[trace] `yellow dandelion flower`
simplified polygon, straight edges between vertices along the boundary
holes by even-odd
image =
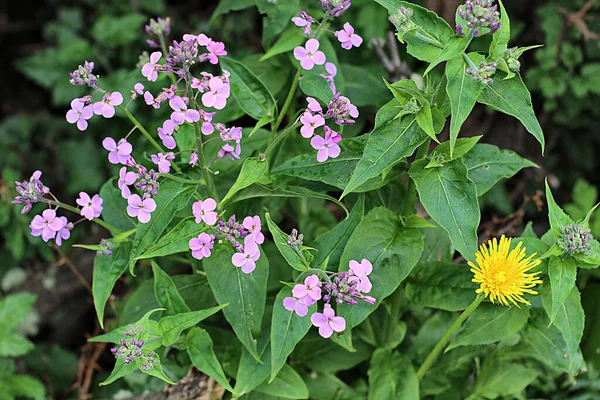
[[[529,305],[531,304],[523,298],[524,293],[533,294],[538,293],[530,288],[542,283],[538,276],[542,272],[526,273],[540,264],[541,260],[533,259],[537,252],[526,258],[526,249],[520,241],[511,252],[511,240],[502,235],[499,244],[496,238],[480,246],[480,250],[476,254],[476,264],[469,261],[468,264],[474,274],[473,282],[481,285],[475,292],[484,294],[492,303],[497,302],[506,306],[510,306],[509,301],[519,308],[519,302]]]

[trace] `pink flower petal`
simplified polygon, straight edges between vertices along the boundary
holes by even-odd
[[[333,332],[332,326],[331,328],[329,324],[324,324],[319,327],[319,334],[324,338],[328,338],[332,336]]]
[[[343,317],[335,316],[329,323],[329,327],[330,325],[332,329],[337,332],[341,332],[345,330],[346,326],[346,322],[344,318]]]
[[[321,51],[318,51],[312,55],[312,60],[316,65],[322,65],[326,62],[326,58],[325,54]]]
[[[80,116],[79,115],[75,110],[71,109],[66,114],[66,121],[72,124],[76,123],[79,119]]]
[[[235,253],[232,257],[232,263],[234,266],[239,267],[243,266],[247,261],[246,257],[244,253]]]
[[[151,214],[147,212],[142,209],[140,209],[137,216],[138,220],[142,223],[146,223],[150,221],[151,217]]]
[[[319,48],[320,44],[318,40],[313,38],[311,39],[310,39],[306,42],[305,47],[307,51],[314,54]]]

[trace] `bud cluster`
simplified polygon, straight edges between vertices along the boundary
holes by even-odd
[[[94,63],[92,62],[85,61],[83,66],[79,65],[78,69],[70,73],[71,79],[68,81],[73,85],[78,85],[94,87],[96,84],[99,77],[93,74]]]
[[[371,304],[375,303],[376,299],[371,296],[366,296],[358,290],[360,283],[360,279],[351,271],[349,272],[342,272],[334,278],[331,284],[326,284],[325,289],[329,293],[322,297],[324,301],[328,303],[332,300],[339,304],[347,303],[353,305],[358,304],[357,298],[363,300]]]
[[[519,55],[519,51],[518,47],[512,47],[514,48],[507,49],[504,53],[503,57],[507,64],[510,70],[514,72],[519,72],[520,70],[521,64],[519,60],[518,61]]]
[[[326,17],[339,17],[349,9],[351,5],[351,0],[318,0],[325,13]]]
[[[144,340],[139,340],[137,337],[143,333],[143,328],[139,328],[131,325],[124,333],[125,338],[120,339],[120,346],[110,349],[117,359],[123,359],[125,364],[130,364],[134,362],[138,359],[141,360],[141,369],[146,371],[155,367],[159,362],[159,357],[154,351],[150,351],[146,354],[143,353]]]
[[[489,63],[481,62],[478,68],[467,68],[466,73],[472,76],[472,80],[476,82],[482,81],[481,82],[486,84],[490,84],[494,81],[492,78],[496,71],[497,65],[495,62]]]
[[[557,246],[567,255],[589,254],[593,238],[589,229],[580,224],[571,224],[562,227],[562,231],[561,235],[557,241]]]
[[[100,248],[97,252],[98,257],[99,256],[105,255],[107,256],[111,256],[112,254],[112,249],[114,248],[114,244],[105,239],[102,239],[100,243]]]
[[[220,220],[218,222],[218,227],[215,235],[223,235],[225,240],[229,241],[238,252],[244,252],[244,245],[237,240],[239,239],[243,239],[251,233],[248,229],[247,229],[241,224],[236,221],[236,216],[232,215],[227,222]]]
[[[500,27],[500,16],[497,5],[493,5],[494,0],[466,0],[465,4],[459,7],[457,11],[458,15],[464,20],[469,32],[463,32],[464,28],[460,23],[457,27],[457,33],[460,35],[470,34],[474,37],[482,35],[481,28],[487,28],[491,34],[495,33]]]
[[[42,197],[50,192],[49,188],[42,183],[40,179],[41,175],[41,171],[35,171],[29,181],[15,182],[17,191],[19,195],[11,203],[17,205],[21,204],[26,206],[22,209],[21,213],[24,214],[31,210],[33,204],[38,202]]]
[[[288,237],[288,241],[287,243],[289,247],[293,248],[298,251],[303,244],[303,234],[299,234],[297,230],[293,229],[290,236],[289,234]]]
[[[410,31],[417,29],[418,25],[412,20],[413,14],[413,9],[402,6],[397,9],[395,13],[389,17],[389,21],[395,26],[401,38],[404,34]]]

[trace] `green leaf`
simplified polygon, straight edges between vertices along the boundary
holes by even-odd
[[[269,382],[273,382],[283,366],[284,366],[288,356],[294,349],[296,345],[308,332],[312,324],[310,320],[310,315],[317,311],[317,305],[313,304],[309,309],[308,315],[304,317],[300,317],[295,312],[291,312],[284,308],[283,303],[284,298],[292,296],[291,288],[284,286],[278,294],[273,307],[273,313],[271,327],[271,369]]]
[[[532,309],[532,315],[536,318],[532,318],[522,331],[523,339],[533,348],[537,358],[549,366],[562,369],[574,377],[585,365],[580,351],[577,351],[575,357],[569,357],[568,353],[568,349],[560,331],[555,326],[549,326],[549,321],[542,310],[536,314]]]
[[[489,53],[489,58],[492,60],[497,60],[503,57],[504,53],[507,49],[511,34],[510,29],[510,21],[509,17],[501,0],[499,0],[500,16],[500,27],[498,31],[493,34],[492,42],[490,46]]]
[[[574,287],[577,273],[577,263],[575,259],[571,257],[567,257],[563,259],[559,257],[552,257],[549,262],[548,267],[548,277],[550,281],[552,296],[552,303],[551,312],[549,315],[551,323],[553,323],[558,314],[563,308],[563,304]]]
[[[318,74],[311,73],[302,77],[299,83],[300,88],[305,95],[315,98],[324,104],[328,104],[331,99],[332,99],[333,95],[328,82],[323,77]]]
[[[195,186],[186,185],[172,180],[168,180],[162,183],[158,195],[154,197],[157,207],[153,213],[150,221],[145,224],[140,223],[134,240],[129,263],[129,270],[132,275],[136,263],[135,259],[159,239],[174,217],[176,212],[187,205],[190,198],[196,188]]]
[[[110,296],[116,282],[127,269],[129,259],[132,246],[130,242],[123,242],[113,251],[112,255],[96,255],[94,261],[94,265],[92,283],[92,291],[95,308],[101,328],[104,328],[104,314],[106,302]]]
[[[11,375],[0,379],[0,383],[3,387],[3,395],[7,396],[2,399],[12,399],[14,395],[19,398],[25,397],[30,399],[39,400],[45,400],[45,387],[41,381],[31,376],[21,375]]]
[[[453,246],[467,259],[473,258],[476,251],[478,242],[477,231],[480,219],[480,212],[475,184],[467,178],[467,169],[462,160],[458,159],[439,168],[424,169],[428,160],[420,160],[413,162],[409,172],[410,176],[416,184],[421,202],[431,217],[449,233]]]
[[[23,355],[29,352],[35,348],[34,344],[20,334],[15,332],[7,331],[0,336],[0,357],[18,357]]]
[[[189,312],[190,310],[181,296],[171,277],[160,268],[156,262],[152,261],[151,264],[154,277],[154,281],[155,295],[158,302],[161,306],[167,310],[167,315],[172,315]]]
[[[404,227],[398,215],[385,208],[375,208],[368,213],[357,227],[346,245],[341,259],[339,271],[344,271],[348,270],[350,260],[357,260],[368,259],[373,265],[373,272],[369,275],[373,288],[369,294],[377,299],[376,305],[372,305],[363,301],[351,306],[344,304],[338,306],[338,314],[346,318],[348,330],[362,322],[366,317],[378,307],[382,300],[394,292],[415,266],[423,250],[423,237],[418,229],[408,229]]]
[[[264,329],[258,338],[258,358],[254,356],[244,347],[237,371],[236,382],[234,388],[234,392],[240,396],[251,392],[264,381],[268,378],[271,368],[271,358],[270,331]]]
[[[537,119],[532,106],[530,93],[518,74],[515,78],[508,80],[501,79],[504,77],[502,72],[497,72],[492,84],[484,86],[483,91],[476,101],[489,106],[493,109],[515,117],[521,122],[524,126],[538,141],[541,145],[543,155],[544,152],[545,141],[541,127]]]
[[[277,106],[273,96],[258,77],[251,72],[245,65],[229,57],[220,57],[219,59],[222,69],[230,72],[230,81],[231,93],[241,107],[248,115],[257,120],[264,118],[272,119]]]
[[[285,53],[292,50],[299,45],[303,45],[306,39],[303,34],[301,29],[299,29],[295,26],[291,26],[291,27],[284,31],[282,35],[279,38],[273,45],[259,60],[261,62],[266,60],[276,55],[280,54]]]
[[[425,168],[430,168],[443,166],[445,163],[450,162],[461,157],[472,149],[482,137],[481,135],[467,138],[462,138],[457,140],[453,153],[450,152],[450,140],[442,143],[434,149],[431,156],[431,160]]]
[[[490,344],[501,340],[521,330],[527,322],[529,315],[529,310],[525,307],[521,308],[504,306],[490,303],[482,303],[478,307],[469,317],[465,323],[445,350],[446,352],[459,346]]]
[[[481,196],[491,189],[495,184],[503,178],[510,178],[523,168],[528,167],[539,167],[534,163],[521,157],[513,151],[507,150],[501,150],[497,147],[489,144],[477,144],[472,150],[465,154],[462,158],[467,168],[469,179],[474,182],[477,187],[477,195]]]
[[[277,225],[272,220],[269,213],[265,213],[265,218],[267,222],[268,228],[279,251],[291,267],[299,271],[304,271],[310,269],[310,266],[306,260],[301,257],[296,250],[288,246],[288,235],[281,231]]]
[[[567,225],[574,224],[574,221],[559,207],[555,201],[547,181],[546,181],[545,185],[546,189],[546,196],[548,204],[548,215],[549,221],[554,238],[558,239],[562,234],[562,228]]]
[[[3,297],[0,301],[0,331],[2,333],[11,331],[19,327],[30,313],[37,298],[37,296],[28,292],[20,292]]]
[[[467,48],[470,42],[470,40],[466,37],[452,36],[445,44],[441,52],[433,59],[428,67],[423,74],[425,76],[435,67],[442,62],[455,59],[460,57]]]
[[[575,285],[571,290],[564,303],[560,306],[553,323],[561,332],[568,349],[569,368],[572,368],[583,335],[585,318],[584,311],[581,304],[581,297],[578,289]],[[549,316],[553,306],[551,294],[544,294],[542,297],[544,308]]]
[[[407,43],[407,50],[409,54],[422,61],[431,62],[442,52],[444,45],[454,34],[452,29],[445,20],[441,18],[435,13],[421,6],[404,1],[392,0],[374,0],[387,9],[391,17],[401,7],[406,7],[413,11],[412,21],[421,28],[420,29],[405,33],[403,38]]]
[[[527,366],[514,363],[498,362],[486,369],[479,375],[472,394],[473,398],[480,398],[491,399],[511,397],[517,396],[520,393],[537,378],[539,372]]]
[[[229,383],[215,354],[213,348],[213,342],[209,334],[203,329],[195,327],[188,332],[185,345],[192,364],[200,371],[216,380],[222,386],[228,391],[233,392],[233,389]]]
[[[201,321],[211,316],[228,305],[229,304],[225,304],[203,310],[179,313],[175,315],[164,317],[159,321],[159,331],[163,337],[163,346],[169,346],[175,343],[183,331],[186,329],[196,325]]]
[[[316,238],[311,246],[318,251],[311,264],[316,268],[327,269],[327,265],[338,266],[342,254],[347,243],[355,229],[362,220],[364,215],[365,203],[364,196],[361,195],[352,209],[351,213],[345,219],[329,230]]]
[[[419,382],[417,378],[416,373],[409,358],[402,354],[396,353],[389,349],[382,348],[375,351],[372,356],[368,372],[369,382],[369,389],[368,400],[375,400],[386,399],[395,400],[419,400]]]
[[[136,260],[167,256],[170,255],[181,252],[189,251],[189,240],[197,236],[206,229],[205,224],[196,224],[194,217],[190,217],[183,220],[176,226],[166,234],[159,239],[154,245],[150,247],[142,254],[135,258]]]
[[[418,146],[424,142],[426,137],[420,129],[413,116],[407,116],[403,118],[394,119],[399,103],[393,100],[380,109],[376,116],[375,127],[370,134],[362,157],[358,163],[341,197],[344,197],[372,178],[379,176],[386,170],[406,157],[410,156]]]
[[[309,392],[305,382],[299,374],[290,366],[286,364],[281,369],[275,378],[268,382],[264,382],[254,389],[255,392],[277,397],[277,398],[296,399],[309,399]]]
[[[121,192],[115,185],[114,178],[106,182],[101,188],[99,194],[103,201],[102,219],[112,226],[121,231],[124,231],[132,229],[136,227],[136,221],[126,213],[127,204],[127,200],[121,196]]]
[[[245,160],[240,172],[235,182],[231,187],[225,197],[221,201],[221,207],[238,191],[247,187],[260,180],[267,171],[269,166],[267,160],[261,160],[257,157],[250,157]]]
[[[436,142],[439,143],[439,141],[436,136],[436,133],[434,129],[434,125],[433,118],[430,106],[427,101],[423,101],[425,102],[421,102],[422,109],[415,114],[415,118],[420,128],[430,137]]]
[[[175,384],[164,372],[162,366],[160,362],[152,367],[151,369],[143,369],[142,366],[143,364],[141,359],[137,357],[136,361],[136,365],[140,371],[146,374],[160,379],[165,382],[169,384]]]
[[[345,95],[352,100],[352,103],[358,107],[371,106],[379,107],[383,105],[387,98],[387,91],[385,86],[382,82],[380,78],[372,74],[367,70],[358,66],[347,64],[342,64],[339,66],[345,79]]]
[[[480,82],[476,82],[465,72],[469,67],[463,57],[456,57],[447,63],[445,72],[447,80],[447,84],[446,89],[450,103],[452,113],[450,127],[450,155],[453,155],[455,144],[461,128],[473,109],[477,100],[483,89],[483,84]],[[484,57],[476,53],[471,53],[467,56],[477,64],[484,61]]]
[[[250,274],[243,273],[240,268],[235,267],[231,262],[233,251],[230,247],[220,246],[213,253],[210,258],[204,259],[202,263],[210,286],[219,305],[230,304],[223,311],[225,317],[233,329],[240,341],[255,359],[260,360],[254,335],[259,332],[264,311],[266,298],[266,287],[269,271],[269,263],[264,253],[256,263],[256,269]]]
[[[226,14],[232,11],[239,11],[248,8],[252,7],[256,4],[256,0],[221,0],[218,4],[210,19],[209,23],[213,23],[217,17],[221,15]]]
[[[284,2],[273,2],[269,0],[256,0],[256,4],[260,13],[264,15],[262,23],[263,25],[263,36],[262,41],[263,45],[268,46],[275,37],[279,36],[286,26],[288,26],[292,17],[299,14],[300,8],[300,0],[288,0]]]
[[[110,384],[121,378],[134,372],[137,368],[136,363],[125,364],[123,359],[119,358],[116,362],[115,366],[112,371],[110,376],[104,381],[99,384],[101,386],[105,386]]]
[[[425,263],[419,263],[413,270],[407,279],[406,292],[406,296],[414,303],[418,305],[452,311],[458,311],[466,309],[476,298],[476,290],[479,286],[471,281],[473,275],[468,266],[461,264],[455,264],[447,262],[429,262]]]

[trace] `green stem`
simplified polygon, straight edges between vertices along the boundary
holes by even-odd
[[[206,183],[207,182],[203,179],[197,180],[191,180],[180,178],[176,176],[166,173],[161,173],[160,175],[166,178],[179,182],[186,184],[193,185],[205,185]]]
[[[267,157],[271,154],[277,145],[291,132],[301,125],[300,121],[295,123],[287,127],[277,136],[274,139],[267,148],[264,153]]]
[[[403,213],[402,214],[404,217],[409,216],[414,213],[414,205],[416,201],[417,195],[416,185],[413,180],[409,178],[406,195]],[[427,139],[419,148],[415,157],[415,161],[423,159],[427,156],[429,149],[431,139]]]
[[[121,104],[119,107],[127,117],[140,131],[157,150],[162,153],[167,153],[162,148],[159,143],[155,140],[138,120],[129,112],[125,106]],[[176,172],[181,172],[181,170],[172,160],[171,163]]]
[[[437,343],[424,362],[418,370],[416,374],[419,381],[421,381],[425,374],[430,368],[454,333],[474,310],[478,307],[485,297],[480,294],[457,319]]]
[[[415,36],[420,39],[426,42],[439,48],[444,48],[444,44],[440,42],[432,36],[427,32],[421,29],[420,29],[416,32]]]
[[[463,52],[463,57],[469,65],[473,70],[477,70],[479,67],[475,65],[468,55]]]
[[[296,90],[297,89],[301,73],[301,67],[298,68],[294,77],[289,91],[283,106],[279,113],[279,115],[275,123],[273,124],[271,132],[270,141],[271,142],[273,141],[278,128],[285,117],[288,110],[294,98]]]
[[[48,199],[44,199],[42,200],[48,204],[63,208],[76,214],[80,215],[80,209],[67,204],[61,202]],[[108,230],[111,234],[116,235],[122,233],[116,228],[102,220],[98,218],[94,218],[92,221],[104,228]]]

